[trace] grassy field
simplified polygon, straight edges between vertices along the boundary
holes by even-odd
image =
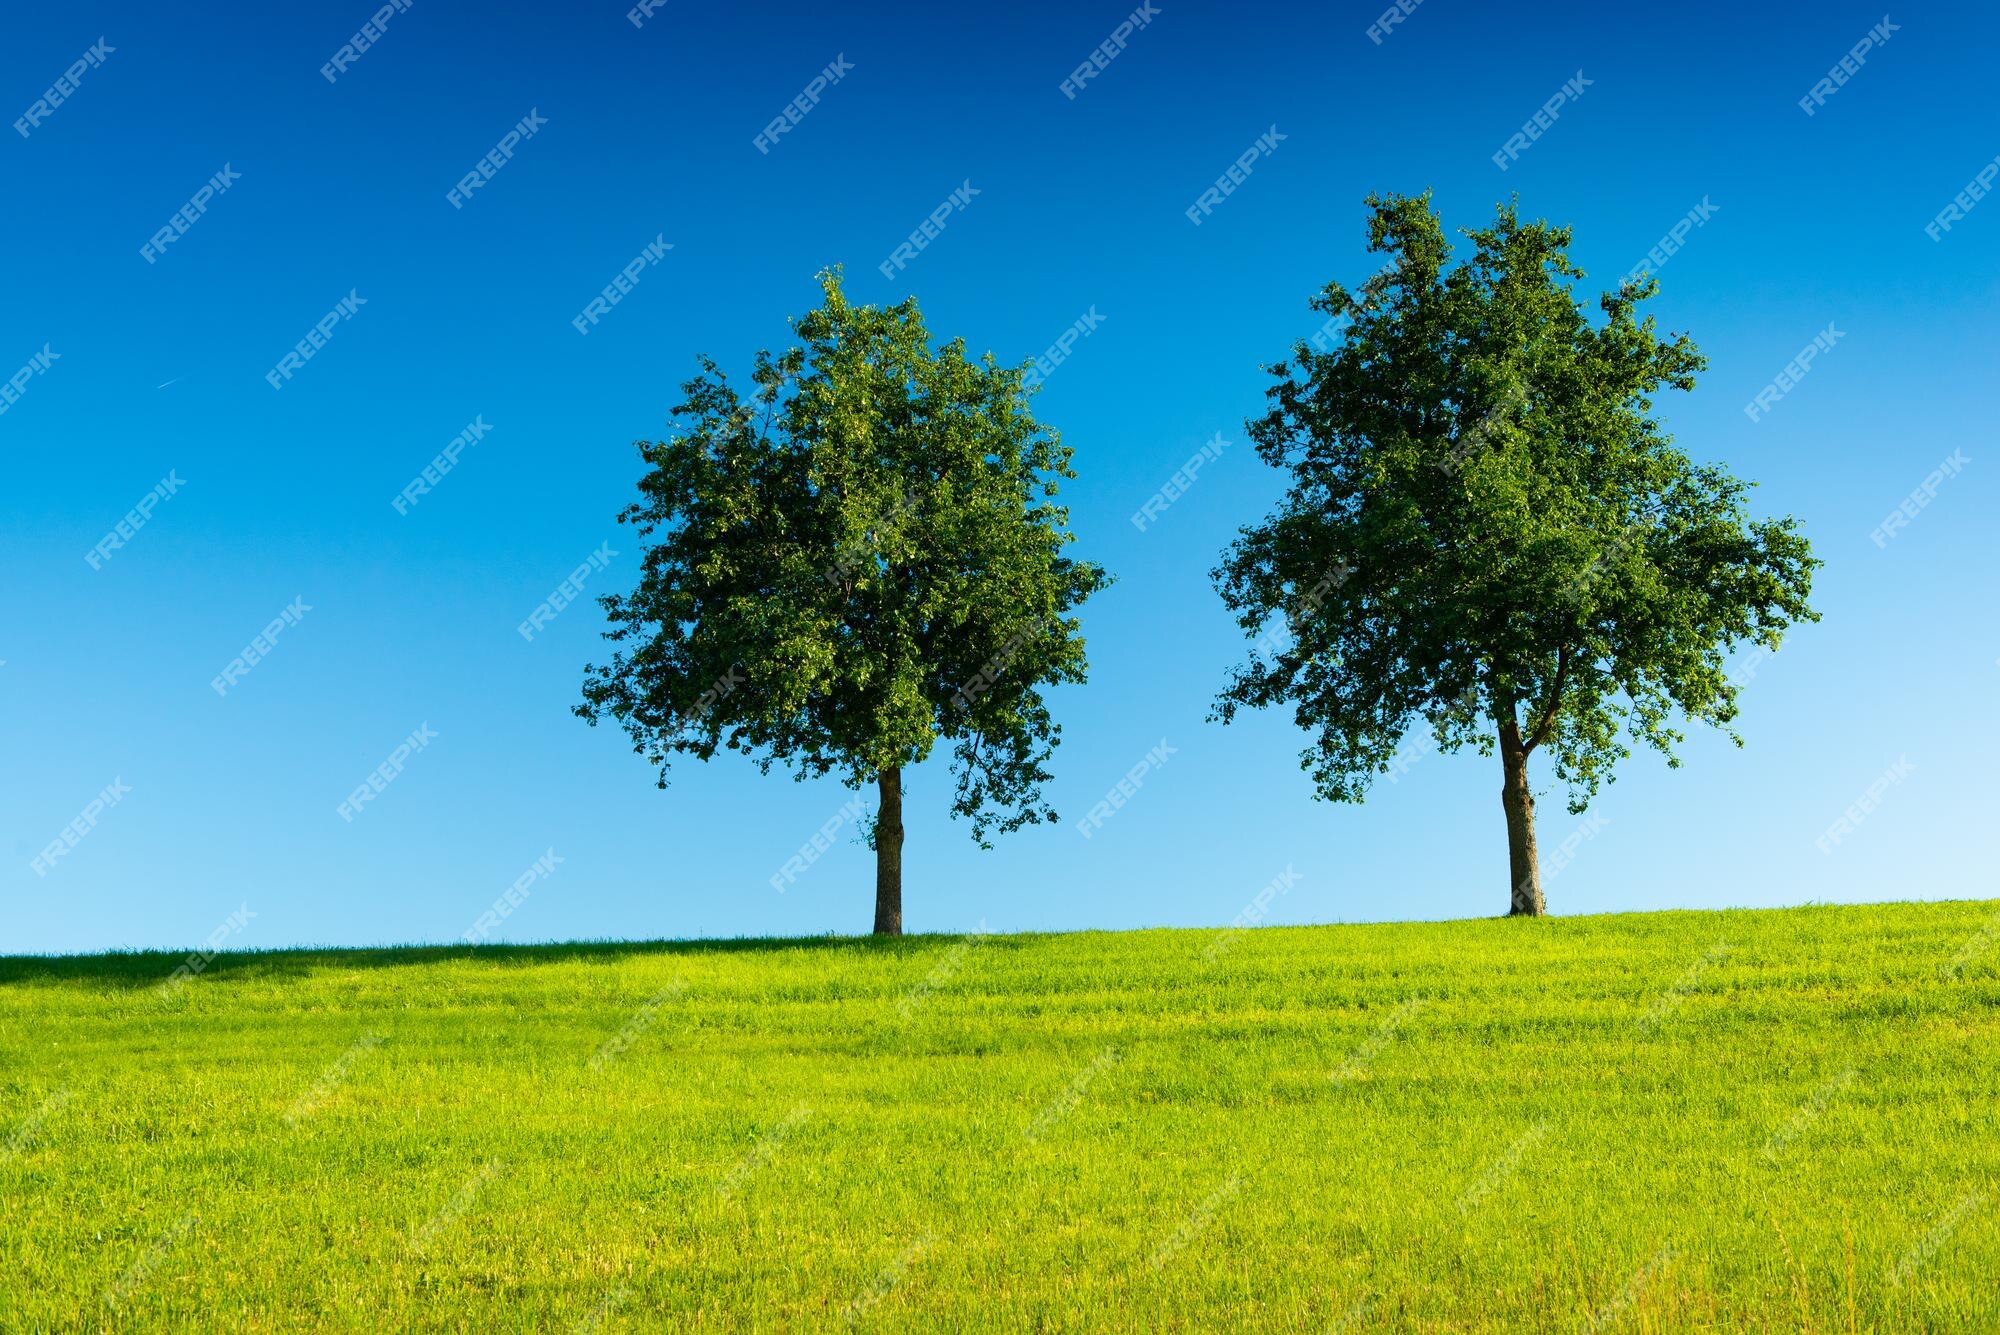
[[[780,1330],[1789,1331],[2000,1331],[2000,903],[1962,903],[1215,932],[227,953],[162,989],[184,955],[0,958],[0,1329]]]

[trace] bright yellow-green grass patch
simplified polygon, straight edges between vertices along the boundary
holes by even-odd
[[[185,983],[160,989],[183,956],[0,958],[0,1329],[881,1330],[1996,1331],[2000,1314],[2000,904],[1960,903],[1204,932],[219,954]]]

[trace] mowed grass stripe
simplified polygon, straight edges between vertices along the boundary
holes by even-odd
[[[1227,938],[1209,931],[220,954],[166,1005],[156,991],[185,955],[0,958],[0,1328],[768,1329],[1291,1330],[2000,1330],[2000,904],[1947,903],[1543,920],[1260,929]]]

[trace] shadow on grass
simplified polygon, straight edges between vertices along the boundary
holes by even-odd
[[[921,955],[947,948],[967,937],[954,932],[890,938],[836,935],[641,941],[593,940],[541,944],[419,945],[384,947],[301,947],[217,953],[203,965],[201,951],[155,950],[66,955],[0,955],[0,986],[88,981],[107,987],[135,990],[160,985],[185,963],[193,963],[201,977],[296,978],[323,972],[433,965],[457,960],[508,968],[560,963],[614,964],[634,958],[825,952],[871,957]],[[1817,903],[1777,908],[1682,909],[1521,919],[1506,917],[1390,923],[1329,923],[1258,927],[1252,931],[1281,935],[1295,932],[1426,933],[1484,929],[1531,936],[1549,947],[1601,939],[1623,947],[1698,931],[1751,931],[1756,924],[1792,923],[1795,931],[1816,920],[1894,917],[1906,932],[1948,916],[1954,943],[1985,924],[2000,934],[2000,899],[1937,898],[1854,905]],[[990,934],[980,937],[982,950],[1017,950],[1058,938],[1129,937],[1165,931],[1213,936],[1219,928],[1155,928]],[[1360,936],[1347,948],[1364,950]]]
[[[194,963],[205,980],[233,974],[254,977],[302,977],[319,972],[431,965],[455,960],[507,967],[580,962],[607,965],[645,956],[685,957],[802,951],[835,952],[872,956],[922,954],[965,938],[960,934],[939,933],[888,938],[869,936],[823,936],[639,941],[582,941],[527,945],[420,945],[385,947],[314,947],[218,952],[201,966],[202,950],[150,950],[68,955],[0,955],[0,986],[85,980],[114,987],[140,988],[159,985],[185,963]],[[993,934],[982,937],[982,948],[1019,948],[1043,934]]]

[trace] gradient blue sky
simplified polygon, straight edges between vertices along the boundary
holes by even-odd
[[[1554,866],[1579,821],[1545,796],[1541,836],[1555,912],[1995,895],[1995,381],[2000,327],[2000,202],[1985,202],[1934,241],[1924,228],[2000,151],[1994,8],[1974,2],[1891,10],[1895,31],[1812,116],[1797,101],[1884,17],[1879,7],[1422,3],[1378,45],[1365,33],[1382,4],[1256,5],[1171,1],[1073,101],[1057,86],[1128,13],[1130,5],[729,4],[668,0],[639,28],[624,4],[413,3],[335,84],[319,71],[372,12],[366,1],[211,17],[157,6],[33,5],[12,16],[0,60],[0,109],[11,122],[100,38],[113,50],[28,137],[0,131],[0,381],[47,346],[60,356],[0,416],[2,502],[0,952],[193,944],[244,905],[256,915],[228,946],[454,940],[548,849],[563,860],[504,924],[503,940],[865,931],[872,901],[871,858],[849,835],[782,896],[767,878],[849,795],[729,761],[683,765],[666,794],[618,735],[570,716],[603,622],[584,601],[529,644],[515,628],[601,542],[619,553],[586,594],[630,584],[636,552],[614,519],[700,350],[739,372],[815,300],[814,271],[839,261],[863,301],[918,295],[934,328],[1021,362],[1094,306],[1104,322],[1048,381],[1037,407],[1076,450],[1073,527],[1121,582],[1085,610],[1093,679],[1055,700],[1065,730],[1052,797],[1074,819],[1162,738],[1175,754],[1095,838],[1039,826],[981,853],[948,811],[942,765],[909,776],[906,923],[912,932],[1224,924],[1288,865],[1298,875],[1270,922],[1488,916],[1507,902],[1497,761],[1430,756],[1357,807],[1313,800],[1289,717],[1203,721],[1241,642],[1207,579],[1220,548],[1280,490],[1242,436],[1271,360],[1318,324],[1304,303],[1320,283],[1364,277],[1363,196],[1432,188],[1449,225],[1478,224],[1511,191],[1526,213],[1575,225],[1577,262],[1608,286],[1704,198],[1716,211],[1660,272],[1662,323],[1692,332],[1713,362],[1699,389],[1665,404],[1682,446],[1759,482],[1759,508],[1799,515],[1824,558],[1813,625],[1760,667],[1744,701],[1745,750],[1698,735],[1677,772],[1641,752],[1593,807],[1603,825]],[[476,415],[492,432],[407,516],[389,500]],[[439,737],[351,824],[335,806],[419,724]],[[658,234],[674,247],[587,338],[570,319]],[[548,122],[462,210],[445,194],[531,107]],[[1143,534],[1129,516],[1217,431],[1235,444]],[[350,290],[367,302],[280,392],[264,373]],[[855,67],[767,156],[751,140],[836,55]],[[980,192],[895,282],[875,267],[963,182]],[[242,176],[155,265],[139,249],[225,163]],[[312,609],[225,699],[209,683],[296,596]],[[1272,125],[1286,138],[1199,228],[1183,211]],[[1743,406],[1830,322],[1843,336],[1762,422]],[[1507,171],[1491,155],[1579,70],[1590,86]],[[184,484],[100,570],[83,556],[170,471]],[[114,778],[131,792],[43,876],[29,863]],[[1886,547],[1868,536],[1955,449],[1970,461]],[[1814,841],[1899,760],[1908,772],[1830,854]]]

